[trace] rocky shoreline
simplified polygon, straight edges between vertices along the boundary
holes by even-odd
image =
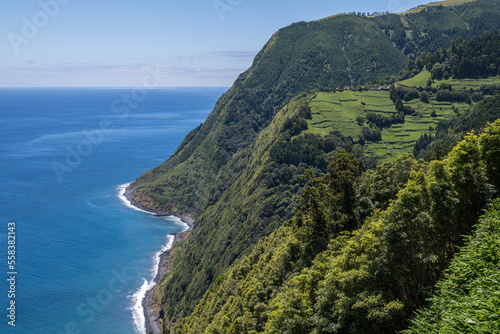
[[[168,270],[168,264],[170,256],[170,249],[161,254],[158,269],[153,280],[155,283],[155,287],[147,291],[143,300],[142,305],[144,312],[145,320],[146,334],[152,333],[157,334],[161,334],[162,332],[159,325],[159,318],[152,306],[151,307],[155,288],[160,279]],[[189,227],[184,232],[169,234],[174,237],[173,245],[177,242],[183,240],[187,232],[193,228],[194,222],[193,218],[181,215],[176,215],[162,211],[148,208],[135,201],[132,195],[133,183],[132,183],[125,188],[124,197],[135,207],[152,214],[157,217],[162,217],[173,216],[178,218]]]

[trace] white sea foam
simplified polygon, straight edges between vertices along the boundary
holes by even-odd
[[[145,278],[143,284],[132,296],[132,305],[131,309],[134,322],[136,328],[136,332],[140,334],[146,334],[145,319],[144,311],[142,303],[144,298],[146,294],[154,285],[154,281],[148,282]]]
[[[158,272],[160,263],[160,258],[163,253],[170,250],[172,247],[175,239],[173,235],[168,235],[167,238],[167,242],[163,248],[160,251],[156,252],[153,258],[153,262],[154,264],[152,270],[152,272],[153,282],[155,277]]]
[[[168,234],[167,238],[167,242],[163,248],[159,251],[154,254],[153,259],[153,265],[151,275],[151,280],[147,281],[145,278],[142,285],[132,296],[132,305],[131,309],[134,322],[136,326],[137,332],[140,334],[146,334],[146,327],[145,325],[146,321],[144,312],[143,301],[148,291],[154,288],[156,284],[155,279],[159,269],[161,255],[172,248],[174,241],[174,236]]]
[[[138,211],[149,214],[155,214],[152,212],[150,212],[133,205],[131,202],[125,195],[126,190],[131,183],[127,183],[122,185],[118,186],[118,196],[127,207],[132,209]],[[170,218],[175,221],[175,223],[184,227],[184,229],[180,232],[184,232],[190,229],[189,225],[182,221],[179,217],[172,215],[166,217]],[[161,218],[166,218],[163,216],[161,216]]]
[[[153,257],[153,265],[151,271],[151,277],[150,281],[145,279],[141,287],[131,296],[132,302],[131,310],[134,322],[136,326],[136,332],[139,334],[146,334],[146,320],[144,312],[143,301],[148,291],[154,288],[156,284],[155,279],[159,269],[161,256],[164,252],[168,251],[172,248],[175,238],[173,235],[167,235],[167,242],[160,251],[156,252]],[[133,205],[124,195],[126,190],[130,183],[129,183],[118,186],[118,196],[126,206],[132,209],[146,213],[151,214],[150,212],[143,210]],[[183,226],[184,228],[183,232],[189,230],[189,225],[185,223],[179,218],[175,216],[168,216],[172,219],[179,225]]]
[[[174,220],[175,220],[176,224],[183,226],[184,228],[180,233],[187,231],[191,228],[190,227],[187,223],[183,222],[180,218],[172,215],[173,216],[167,216],[170,218]]]
[[[118,192],[118,196],[126,206],[134,210],[150,214],[152,213],[142,209],[141,209],[133,205],[129,199],[125,196],[125,194],[127,187],[132,183],[129,183],[121,185],[118,188],[119,194]]]

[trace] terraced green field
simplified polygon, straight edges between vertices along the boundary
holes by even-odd
[[[325,135],[334,129],[339,130],[344,134],[355,137],[359,135],[361,128],[356,121],[357,116],[365,117],[365,114],[371,111],[388,114],[396,112],[393,102],[389,99],[389,95],[388,91],[371,91],[360,92],[344,90],[346,91],[332,93],[320,92],[310,100],[310,104],[312,112],[312,119],[309,123],[308,133],[321,134]]]
[[[450,84],[453,89],[460,89],[464,88],[469,89],[479,89],[481,85],[486,84],[500,84],[500,76],[494,76],[496,77],[491,77],[483,79],[456,79],[440,80],[436,80],[431,86],[436,87],[443,83]]]
[[[362,126],[357,121],[358,117],[366,118],[368,112],[387,114],[396,114],[394,103],[389,99],[389,91],[384,90],[366,91],[361,92],[345,90],[341,92],[318,92],[309,102],[312,113],[312,119],[308,121],[308,129],[305,133],[324,134],[336,129],[345,135],[352,136],[356,141],[361,132]],[[451,106],[455,106],[460,111],[467,109],[470,105],[444,102],[438,102],[432,98],[429,103],[424,103],[417,99],[404,103],[415,108],[419,115],[415,116],[406,115],[404,124],[395,124],[387,128],[382,129],[382,140],[378,142],[366,142],[363,148],[366,155],[379,158],[380,162],[392,160],[404,153],[412,153],[415,142],[425,133],[431,134],[439,121],[443,119],[452,117],[455,113]],[[435,117],[430,116],[433,112],[437,113]]]
[[[365,122],[368,111],[386,115],[397,114],[394,103],[389,99],[389,90],[373,90],[363,91],[345,90],[333,92],[319,92],[309,100],[312,113],[312,119],[308,121],[308,130],[305,132],[324,135],[333,130],[338,130],[343,134],[352,137],[357,140],[365,123],[360,125],[357,118],[361,117]],[[463,103],[437,102],[431,92],[429,98],[429,103],[424,103],[417,99],[403,103],[412,107],[417,111],[416,115],[406,115],[404,124],[394,124],[387,128],[382,129],[382,140],[378,142],[366,142],[363,148],[366,155],[378,158],[380,162],[393,160],[403,153],[412,153],[415,142],[424,134],[432,134],[438,122],[443,119],[450,118],[456,114],[468,110],[470,105]],[[468,89],[478,90],[482,84],[500,84],[500,76],[483,79],[459,79],[435,80],[432,86],[437,87],[443,83],[451,85],[453,90]],[[425,70],[411,78],[398,83],[408,87],[425,87],[432,74]]]
[[[500,76],[495,76],[495,77],[471,79],[452,79],[452,78],[445,80],[435,80],[431,87],[437,87],[443,83],[451,85],[454,90],[462,89],[464,88],[468,90],[472,88],[473,90],[479,89],[481,85],[486,84],[500,84]],[[413,77],[399,82],[402,85],[409,87],[425,87],[428,81],[431,77],[431,72],[425,70]]]

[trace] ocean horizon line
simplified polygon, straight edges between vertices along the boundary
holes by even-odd
[[[179,89],[212,89],[229,89],[229,86],[164,86],[152,87],[148,88],[139,86],[73,86],[70,87],[66,86],[12,86],[0,86],[0,89],[68,89],[66,90],[75,89],[97,89],[108,90],[129,89],[133,90],[134,89],[155,90],[159,90],[166,89],[164,90]]]

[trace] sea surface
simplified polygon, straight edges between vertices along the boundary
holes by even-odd
[[[185,227],[173,218],[155,218],[148,214],[132,209],[119,197],[121,185],[131,182],[142,173],[164,162],[175,150],[187,133],[204,121],[226,88],[195,88],[161,89],[144,91],[128,89],[60,89],[50,88],[10,89],[2,88],[0,94],[0,333],[84,334],[141,333],[137,311],[137,297],[154,275],[155,255],[170,242],[169,233],[182,231]],[[15,268],[7,267],[9,222],[15,222]],[[8,306],[15,300],[15,327],[9,325]],[[11,276],[15,276],[14,296],[9,296]]]

